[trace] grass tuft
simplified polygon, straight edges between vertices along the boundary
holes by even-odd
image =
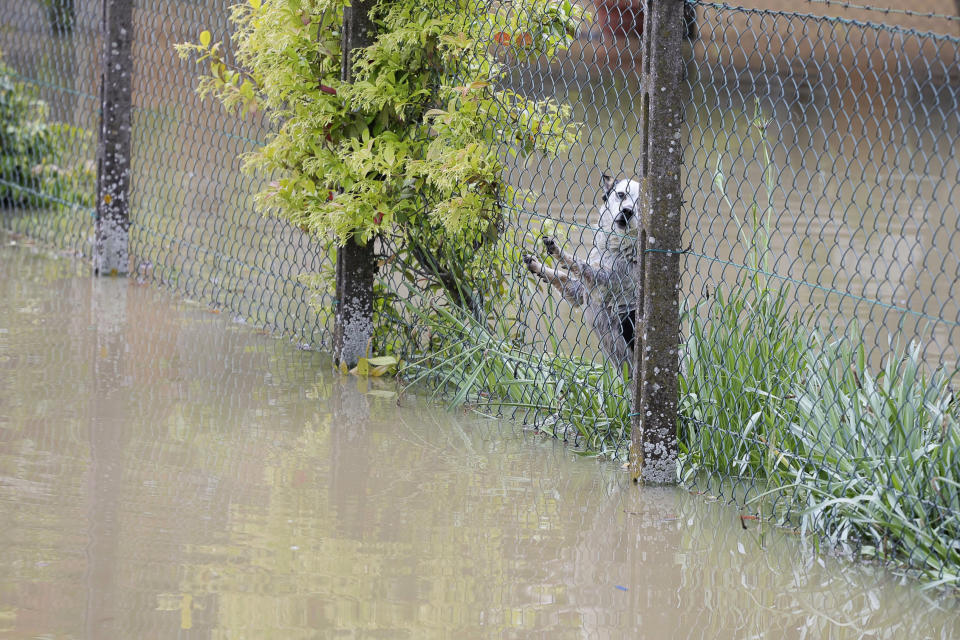
[[[787,289],[767,290],[756,281],[750,286],[738,286],[728,296],[718,295],[705,319],[691,312],[681,379],[680,443],[684,484],[703,477],[722,480],[726,489],[745,486],[740,498],[763,514],[824,537],[832,546],[921,571],[931,583],[960,585],[960,410],[949,385],[957,372],[927,373],[919,341],[902,348],[893,342],[878,374],[869,369],[860,328],[853,322],[845,335],[829,339],[803,325],[786,311]]]
[[[455,406],[467,405],[482,412],[501,412],[508,410],[545,432],[593,453],[616,457],[629,436],[629,401],[623,377],[606,364],[568,357],[555,352],[535,351],[533,346],[521,346],[509,337],[506,327],[498,323],[486,325],[458,307],[418,306],[410,311],[416,316],[418,329],[430,335],[443,337],[442,345],[432,347],[427,355],[409,362],[401,373],[407,384],[425,384],[434,387],[436,395],[447,398]]]

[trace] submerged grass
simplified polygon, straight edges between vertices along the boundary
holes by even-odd
[[[691,313],[681,379],[680,445],[683,456],[683,482],[690,483],[704,475],[729,482],[746,479],[746,502],[763,514],[822,536],[831,546],[919,570],[934,584],[960,584],[960,408],[949,385],[957,372],[927,372],[918,341],[903,348],[893,342],[878,374],[870,370],[860,329],[852,322],[846,335],[829,338],[809,329],[786,312],[787,289],[769,290],[754,280],[751,286],[738,286],[728,297],[718,296],[705,319]]]
[[[481,412],[510,410],[546,433],[574,443],[586,451],[615,457],[629,435],[629,402],[622,376],[606,364],[563,356],[556,350],[535,352],[511,339],[503,323],[486,324],[459,309],[428,305],[411,308],[420,329],[431,335],[443,336],[443,344],[424,357],[409,362],[401,373],[407,384],[425,383],[431,385],[454,405],[468,405]]]
[[[679,427],[682,482],[688,486],[703,476],[722,479],[721,491],[729,492],[733,483],[748,487],[742,499],[762,514],[865,556],[907,565],[924,573],[932,583],[960,583],[960,411],[949,387],[952,373],[926,374],[918,342],[901,349],[894,343],[878,374],[870,370],[858,327],[853,323],[845,336],[826,338],[788,313],[789,290],[767,288],[757,279],[747,279],[726,293],[716,293],[707,309],[689,309],[685,315],[686,337],[680,377],[681,413]],[[454,309],[428,305],[411,309],[421,330],[444,339],[426,356],[407,365],[402,374],[408,383],[426,382],[457,405],[469,405],[483,412],[514,412],[542,430],[581,446],[586,451],[624,459],[629,438],[629,393],[622,375],[605,364],[564,356],[552,345],[540,350],[512,339],[504,322],[484,323]]]
[[[950,386],[952,375],[939,371],[927,376],[920,343],[914,342],[903,349],[893,344],[878,375],[867,370],[863,345],[854,327],[850,334],[832,342],[819,338],[805,357],[804,378],[798,381],[795,419],[786,422],[798,453],[809,455],[811,463],[789,465],[789,475],[799,487],[811,485],[803,520],[806,527],[824,531],[832,542],[856,544],[861,554],[887,560],[904,560],[944,583],[960,584],[960,412]]]

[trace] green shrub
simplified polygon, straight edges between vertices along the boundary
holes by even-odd
[[[503,179],[509,163],[535,153],[554,154],[577,139],[569,106],[549,99],[532,99],[510,88],[509,68],[519,60],[541,57],[549,60],[571,45],[584,10],[569,0],[528,0],[478,5],[464,0],[375,2],[371,11],[373,43],[350,54],[352,82],[343,82],[342,25],[346,0],[245,0],[231,6],[232,33],[228,47],[205,29],[194,44],[180,44],[177,51],[209,65],[198,85],[200,95],[212,95],[242,115],[254,110],[267,114],[274,127],[265,146],[245,156],[247,168],[275,178],[257,198],[259,206],[327,242],[342,245],[353,238],[364,244],[378,237],[391,249],[390,264],[416,287],[438,292],[480,317],[498,282],[490,267],[516,264],[520,256],[500,253],[499,237],[505,216],[525,197]]]
[[[85,130],[62,123],[48,123],[48,106],[31,87],[17,80],[13,71],[3,63],[0,55],[0,204],[3,208],[66,206],[93,206],[94,176],[93,164],[84,161],[93,139]]]

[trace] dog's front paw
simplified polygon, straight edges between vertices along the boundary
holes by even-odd
[[[527,268],[529,272],[539,277],[541,276],[540,270],[541,266],[540,262],[536,260],[534,256],[529,254],[525,254],[522,258],[523,263]]]
[[[555,256],[559,255],[559,247],[554,237],[544,237],[542,241],[546,250],[548,254]]]

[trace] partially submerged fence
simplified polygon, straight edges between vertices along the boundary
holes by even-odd
[[[505,82],[521,95],[568,103],[580,125],[577,143],[555,158],[536,155],[509,163],[506,181],[531,193],[517,207],[504,207],[497,251],[511,261],[489,260],[489,292],[479,313],[463,315],[439,298],[418,296],[418,280],[394,260],[393,239],[384,236],[375,247],[378,293],[372,351],[404,356],[409,377],[428,381],[481,410],[525,420],[541,430],[618,459],[627,459],[629,436],[666,430],[667,443],[646,443],[670,461],[670,429],[679,428],[679,479],[689,488],[723,496],[767,517],[814,529],[877,557],[900,559],[954,581],[960,564],[960,488],[955,455],[960,449],[954,385],[960,341],[960,258],[954,248],[960,225],[960,27],[948,0],[919,10],[887,11],[827,0],[804,3],[803,12],[780,10],[774,1],[743,6],[694,1],[684,4],[598,1],[588,7],[595,17],[559,62],[503,57]],[[173,44],[196,40],[201,30],[228,33],[228,0],[134,2],[129,217],[133,277],[157,282],[319,349],[334,348],[337,268],[328,241],[253,210],[253,195],[267,186],[270,177],[243,173],[239,158],[272,135],[263,115],[233,116],[195,94],[197,66],[178,60]],[[0,115],[14,123],[0,153],[0,226],[91,257],[96,245],[95,172],[104,14],[101,0],[18,2],[0,17],[0,49],[4,56]],[[635,256],[636,296],[577,306],[529,269],[558,266],[542,241],[585,260],[600,238]],[[603,186],[604,174],[639,181],[634,213],[644,224],[620,228],[600,213],[621,188]],[[610,330],[637,344],[633,378],[611,364]]]

